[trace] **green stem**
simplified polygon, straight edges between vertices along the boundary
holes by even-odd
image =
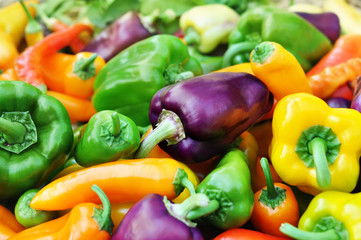
[[[159,122],[156,128],[148,134],[145,138],[141,143],[135,155],[135,158],[143,158],[147,157],[154,147],[164,140],[168,140],[168,144],[175,144],[185,138],[184,130],[180,120],[178,116],[174,113],[170,111],[163,110],[159,117]]]
[[[219,209],[220,205],[220,203],[216,200],[211,200],[208,205],[208,206],[200,208],[197,208],[190,211],[187,215],[187,219],[192,220],[208,215],[214,212]]]
[[[255,47],[252,54],[252,61],[256,63],[262,64],[271,56],[275,49],[273,43],[269,42],[263,42]]]
[[[185,42],[189,45],[193,45],[191,44],[198,45],[200,42],[200,35],[193,27],[189,27],[186,31],[184,38]]]
[[[19,0],[19,1],[23,8],[27,16],[28,20],[28,24],[26,28],[26,33],[35,33],[42,32],[42,29],[40,24],[32,17],[23,1],[24,0]]]
[[[178,168],[173,181],[172,184],[174,185],[174,189],[176,193],[176,195],[178,195],[185,189],[183,188],[187,188],[191,194],[191,195],[195,194],[195,189],[193,183],[189,180],[188,175],[184,169]]]
[[[248,54],[249,55],[253,49],[257,46],[257,43],[249,42],[242,42],[230,46],[227,50],[224,55],[223,62],[223,67],[227,67],[233,65],[233,59],[235,59],[237,55],[246,54]]]
[[[111,114],[112,121],[112,125],[111,132],[113,136],[115,136],[119,135],[121,129],[119,116],[117,112],[115,112]]]
[[[293,238],[293,239],[302,240],[341,240],[342,238],[334,229],[330,229],[324,232],[309,232],[301,230],[288,223],[283,223],[280,228],[280,231],[285,234]]]
[[[99,230],[104,230],[110,233],[112,232],[113,228],[113,223],[111,219],[111,205],[108,198],[104,192],[96,185],[94,185],[90,188],[97,194],[101,201],[103,206],[103,209],[99,211],[99,209],[95,209],[94,214],[92,217],[95,219],[99,226]]]
[[[13,122],[4,118],[0,117],[0,132],[3,133],[4,137],[5,140],[10,144],[22,143],[26,134],[26,129],[23,124],[17,122]]]
[[[330,186],[331,182],[331,176],[326,156],[327,148],[325,141],[322,138],[318,137],[313,138],[308,144],[309,150],[313,157],[316,170],[316,176],[318,184],[322,188]]]
[[[93,62],[94,64],[95,59],[99,56],[95,53],[94,53],[88,58],[84,59],[84,60],[80,66],[79,65],[79,70],[84,70],[89,67]]]
[[[194,77],[194,73],[191,71],[184,71],[186,72],[179,73],[176,78],[175,81],[176,82],[178,82],[186,80]]]
[[[268,160],[264,157],[262,157],[260,161],[261,165],[262,168],[265,176],[267,187],[267,196],[269,199],[273,199],[277,197],[278,195],[278,193],[276,192],[272,176],[269,165]]]

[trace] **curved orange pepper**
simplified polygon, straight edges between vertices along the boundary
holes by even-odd
[[[85,122],[87,121],[97,112],[94,107],[91,101],[90,100],[73,97],[68,95],[57,92],[51,91],[47,91],[47,94],[54,97],[60,101],[64,106],[68,112],[71,121],[76,122]]]
[[[9,238],[19,232],[25,229],[16,219],[13,213],[2,205],[0,205],[0,240],[5,240]]]

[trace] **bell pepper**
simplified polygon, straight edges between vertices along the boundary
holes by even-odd
[[[358,140],[361,135],[361,130],[359,127],[361,123],[361,117],[360,113],[352,109],[340,108],[331,108],[321,99],[310,94],[304,93],[295,93],[287,96],[280,100],[275,109],[272,125],[273,137],[270,149],[270,154],[272,163],[276,171],[285,183],[296,186],[301,190],[307,193],[314,195],[327,190],[334,190],[346,192],[351,192],[355,187],[358,179],[359,171],[359,157],[361,153],[361,146],[357,144]]]
[[[16,219],[20,224],[26,228],[29,228],[54,219],[56,216],[56,212],[36,210],[32,209],[29,205],[30,202],[35,195],[35,194],[40,190],[36,188],[34,189],[30,189],[26,191],[26,192],[22,194],[16,203],[15,208],[15,215]]]
[[[1,73],[5,72],[6,70],[10,69],[14,66],[15,62],[15,60],[18,56],[18,51],[16,47],[16,46],[11,38],[8,34],[1,30],[0,31],[0,69]]]
[[[20,47],[19,46],[24,36],[24,32],[28,21],[27,16],[23,9],[22,5],[18,2],[14,2],[0,9],[0,29],[8,34],[12,39],[16,47]],[[26,0],[25,4],[29,11],[32,17],[34,17],[36,12],[35,8],[34,8],[29,5],[38,3],[38,0]]]
[[[10,68],[8,69],[2,73],[0,75],[0,80],[17,80],[17,78],[14,68]],[[1,36],[1,32],[0,34]]]
[[[196,193],[202,193],[208,196],[210,200],[216,203],[209,206],[209,214],[202,217],[201,219],[214,226],[221,229],[229,229],[239,227],[245,224],[250,219],[253,209],[254,200],[253,193],[251,186],[251,178],[249,169],[246,162],[246,157],[242,151],[238,149],[232,149],[224,155],[214,170],[206,176],[204,180],[200,183],[196,189]],[[191,219],[192,210],[187,216]]]
[[[113,233],[114,235],[114,233],[122,221],[129,210],[134,204],[133,202],[127,202],[123,203],[115,203],[111,204],[111,218],[114,224]]]
[[[331,97],[326,99],[325,100],[325,101],[328,105],[329,106],[333,108],[350,108],[351,106],[351,101],[347,99],[340,97]]]
[[[331,50],[332,46],[330,41],[327,37],[311,24],[296,14],[280,8],[272,6],[262,6],[248,10],[241,15],[237,28],[233,31],[229,37],[229,47],[224,56],[224,67],[238,63],[249,61],[249,55],[256,45],[264,41],[268,41],[277,42],[294,55],[306,72],[309,69],[324,55]]]
[[[210,53],[221,44],[227,44],[229,35],[237,26],[239,15],[236,11],[224,4],[207,4],[205,5],[195,6],[181,15],[179,22],[180,28],[184,34],[184,39],[187,45],[195,45],[197,50],[198,50],[202,53]]]
[[[57,99],[63,104],[67,111],[72,122],[86,122],[97,112],[94,107],[91,101],[89,100],[76,97],[72,97],[72,96],[54,91],[46,91],[46,94],[53,97]]]
[[[353,80],[354,85],[353,88],[354,86],[353,96],[351,100],[351,104],[350,108],[354,109],[360,112],[361,112],[361,76],[358,76],[357,79],[356,78],[354,82]]]
[[[312,93],[312,91],[305,74],[300,64],[291,52],[288,51],[278,43],[266,41],[259,44],[252,50],[250,58],[252,70],[256,76],[263,82],[264,82],[273,95],[278,100],[290,94],[300,92]]]
[[[25,28],[25,38],[27,45],[28,46],[32,46],[36,44],[38,42],[43,39],[44,35],[43,34],[43,30],[41,24],[36,21],[32,16],[23,1],[24,0],[19,0],[27,16],[28,20],[28,22]]]
[[[224,232],[216,236],[213,240],[266,240],[264,239],[271,240],[286,240],[286,238],[283,238],[270,235],[260,232],[248,229],[242,228],[234,228],[236,229],[231,229]]]
[[[70,42],[82,32],[85,31],[92,32],[92,28],[90,26],[83,24],[76,24],[63,31],[57,32],[50,34],[42,40],[33,46],[29,47],[22,52],[16,60],[15,65],[16,74],[20,80],[24,81],[33,85],[43,90],[46,89],[42,76],[41,69],[41,62],[44,57],[55,53],[70,44]]]
[[[186,239],[193,240],[203,240],[201,232],[196,228],[196,224],[187,219],[187,213],[193,209],[200,207],[204,207],[208,205],[210,201],[206,195],[202,194],[196,194],[192,195],[183,202],[179,204],[172,204],[167,198],[157,194],[149,194],[137,202],[133,206],[127,213],[110,240],[141,239],[146,239],[150,238],[155,239],[165,239],[182,240]]]
[[[140,141],[140,134],[134,122],[130,118],[111,110],[103,110],[92,116],[92,117],[86,125],[82,127],[78,142],[75,148],[74,157],[77,163],[82,166],[87,167],[102,163],[113,161],[124,158],[130,158],[134,152],[138,149]]]
[[[80,52],[76,54],[56,53],[48,55],[41,60],[41,72],[43,80],[49,90],[58,92],[82,99],[87,99],[91,97],[94,91],[94,82],[97,75],[104,66],[105,62],[102,58],[89,52]]]
[[[113,227],[113,223],[111,219],[111,206],[105,193],[97,186],[93,185],[91,188],[95,193],[96,197],[100,198],[103,207],[101,207],[93,203],[79,203],[68,213],[59,218],[46,222],[25,230],[8,239],[10,240],[45,239],[54,240],[58,239],[85,240],[91,239],[98,240],[109,240]]]
[[[282,183],[273,183],[272,177],[267,158],[262,158],[261,163],[266,181],[267,186],[255,192],[254,197],[255,201],[251,220],[252,226],[257,230],[267,234],[282,237],[287,237],[278,230],[282,223],[287,222],[292,225],[297,226],[299,218],[299,209],[297,201],[290,187]]]
[[[160,90],[155,94],[152,100],[149,111],[149,117],[154,129],[142,142],[135,156],[138,158],[146,157],[151,149],[160,142],[159,146],[175,159],[187,163],[191,163],[202,162],[226,151],[234,141],[240,134],[252,125],[261,117],[270,110],[273,102],[273,96],[259,79],[246,73],[218,72],[204,75],[171,85]],[[188,101],[183,101],[185,96]]]
[[[361,15],[358,10],[350,4],[345,0],[325,0],[322,5],[324,11],[333,12],[337,14],[340,20],[342,31],[345,34],[361,34],[361,30],[360,30],[359,26],[361,23]]]
[[[149,125],[148,113],[151,99],[156,92],[163,87],[173,83],[182,79],[188,78],[194,75],[200,75],[202,71],[200,64],[196,59],[190,57],[186,46],[182,43],[180,39],[172,35],[160,34],[148,38],[138,42],[126,49],[110,60],[97,76],[94,85],[94,93],[92,100],[94,106],[97,111],[106,110],[114,110],[130,118],[139,126],[145,126]]]
[[[355,193],[355,194],[336,191],[327,191],[317,195],[313,198],[304,214],[301,217],[297,228],[286,223],[282,225],[280,229],[282,232],[295,239],[305,239],[332,240],[336,239],[343,240],[355,240],[361,238],[361,233],[358,227],[361,222],[361,210],[360,203],[361,193]]]
[[[351,82],[347,82],[339,87],[332,93],[330,97],[340,97],[351,101],[353,98],[353,94],[354,90],[350,83]],[[353,82],[351,83],[353,83],[357,80],[353,80]]]
[[[6,199],[17,197],[30,188],[37,187],[44,181],[49,173],[54,169],[60,166],[65,160],[66,155],[72,146],[73,134],[69,117],[65,109],[60,102],[53,98],[44,94],[38,89],[31,85],[21,81],[0,81],[0,110],[1,114],[0,121],[0,131],[1,135],[0,140],[0,175],[2,176],[0,180],[1,187],[0,194],[0,199]]]
[[[178,194],[189,196],[189,192],[186,188],[184,192],[182,182],[188,175],[189,180],[197,185],[197,179],[194,173],[177,161],[169,158],[152,158],[147,159],[134,159],[110,162],[82,169],[59,178],[45,186],[36,194],[30,204],[33,209],[40,210],[61,210],[70,208],[81,202],[88,201],[98,203],[97,199],[93,192],[88,190],[94,184],[99,185],[106,193],[111,203],[128,202],[135,202],[150,193],[157,193],[166,196],[170,199],[175,199]],[[185,169],[187,174],[183,174]]]
[[[100,56],[106,61],[108,61],[115,56],[120,52],[128,47],[133,44],[139,41],[151,36],[153,33],[148,29],[143,24],[136,11],[131,11],[126,13],[119,18],[101,32],[94,37],[81,51],[91,52],[96,53]]]
[[[19,232],[24,230],[24,228],[16,219],[13,213],[5,207],[2,205],[0,205],[0,240],[5,240]]]
[[[321,58],[317,64],[312,67],[307,73],[306,76],[309,77],[318,73],[322,71],[327,67],[331,67],[347,61],[353,58],[361,57],[361,34],[347,34],[339,37],[335,43],[331,51]]]

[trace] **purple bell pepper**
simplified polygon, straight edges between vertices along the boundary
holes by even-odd
[[[327,98],[325,101],[330,107],[335,108],[350,108],[351,104],[351,101],[347,99],[340,97],[329,97],[331,98]]]
[[[109,61],[113,57],[123,50],[131,45],[152,35],[153,35],[142,23],[137,13],[133,11],[130,11],[123,15],[97,35],[81,50],[84,51],[96,53],[100,56],[106,61]]]
[[[203,237],[200,231],[196,228],[194,223],[186,219],[187,213],[194,208],[206,206],[209,202],[209,198],[203,194],[195,194],[190,197],[180,204],[174,204],[159,194],[149,194],[135,204],[127,213],[110,240],[151,240],[155,239],[160,240],[166,240],[170,239],[175,240],[202,240]]]
[[[361,76],[360,76],[353,82],[356,83],[352,86],[354,90],[353,95],[352,101],[351,102],[351,106],[350,108],[354,109],[360,112],[361,112]]]
[[[258,121],[263,115],[271,110],[273,103],[273,96],[264,83],[254,76],[247,73],[215,72],[190,79],[168,86],[160,90],[154,95],[150,105],[149,115],[151,123],[154,129],[143,141],[135,157],[146,157],[153,147],[157,144],[171,156],[180,161],[188,163],[202,162],[226,151],[240,134]]]
[[[325,35],[329,38],[329,39],[333,44],[339,37],[341,32],[341,28],[340,23],[338,16],[334,13],[331,12],[317,13],[296,12],[296,15],[297,14],[309,22]]]

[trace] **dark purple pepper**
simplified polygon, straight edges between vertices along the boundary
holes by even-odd
[[[96,53],[100,56],[106,61],[108,61],[113,57],[123,50],[131,45],[152,35],[150,31],[144,27],[137,13],[133,11],[130,11],[123,15],[100,33],[93,39],[88,43],[82,51],[92,52]]]
[[[296,12],[297,14],[309,22],[313,25],[325,35],[329,38],[329,39],[333,44],[339,37],[341,32],[341,28],[340,23],[338,16],[334,13],[330,12],[318,13],[316,13]]]
[[[172,139],[166,138],[159,140],[168,140],[161,143],[160,147],[174,158],[187,163],[201,162],[211,158],[225,151],[240,134],[255,123],[266,113],[271,110],[273,103],[273,96],[269,91],[265,84],[253,75],[246,73],[219,72],[215,73],[211,73],[197,77],[169,86],[160,90],[154,95],[150,105],[149,117],[154,129],[152,133],[148,135],[141,145],[140,150],[144,149],[142,145],[148,145],[147,141],[156,130],[155,126],[164,119],[173,119],[173,125],[178,125]],[[140,154],[137,156],[145,157]]]
[[[354,109],[360,112],[361,112],[361,76],[360,76],[353,82],[354,84],[352,86],[354,90],[353,95],[352,101],[351,102],[351,106],[350,108]]]
[[[202,240],[203,237],[200,231],[195,227],[189,226],[184,222],[171,215],[164,202],[164,197],[158,194],[149,194],[135,204],[127,213],[110,240],[151,240],[155,239],[160,240]]]
[[[329,97],[331,98],[327,98],[325,101],[330,107],[335,108],[350,108],[351,104],[351,101],[347,99],[340,97]]]

